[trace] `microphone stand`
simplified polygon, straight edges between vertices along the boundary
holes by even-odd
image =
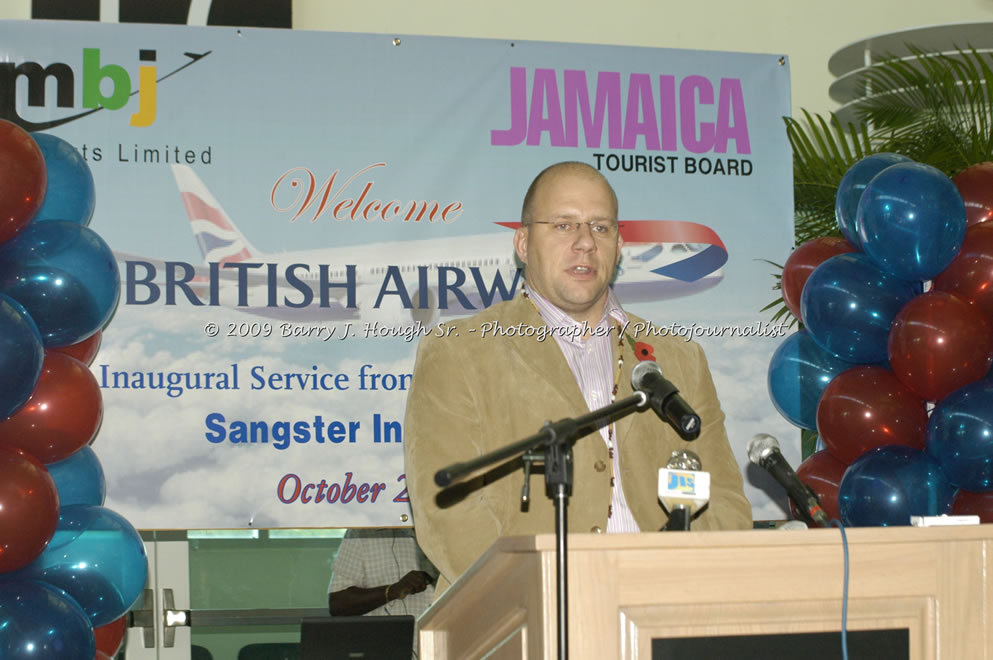
[[[466,475],[489,465],[520,456],[529,462],[535,459],[529,453],[539,448],[544,448],[546,495],[553,500],[555,515],[557,590],[558,660],[568,660],[567,521],[568,498],[572,493],[573,462],[572,457],[572,444],[577,439],[634,412],[641,412],[647,408],[648,397],[639,390],[630,396],[576,418],[567,418],[554,422],[547,422],[538,433],[494,451],[463,463],[456,463],[441,469],[435,475],[435,483],[443,489]]]
[[[692,515],[691,510],[683,506],[677,506],[670,512],[668,522],[662,527],[660,531],[690,531]]]

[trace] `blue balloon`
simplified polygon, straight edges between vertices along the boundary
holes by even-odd
[[[48,220],[61,220],[73,222],[85,226],[89,224],[95,205],[95,186],[90,168],[80,153],[69,143],[53,135],[35,132],[32,136],[38,144],[43,154],[48,175],[46,192],[40,209],[34,217],[33,222]]]
[[[917,294],[916,284],[901,279],[883,271],[866,255],[859,253],[847,253],[828,258],[812,272],[804,286],[801,298],[801,313],[804,324],[814,340],[824,349],[847,361],[860,364],[884,363],[888,359],[887,344],[891,323],[901,308]]]
[[[0,419],[5,419],[21,407],[30,397],[36,386],[41,373],[44,356],[44,349],[41,336],[35,323],[22,305],[0,292]]]
[[[768,373],[768,390],[774,406],[787,420],[799,427],[812,430],[816,428],[816,411],[821,394],[834,377],[853,365],[827,352],[816,344],[807,331],[801,330],[788,337],[772,355]]]
[[[92,660],[97,652],[93,628],[86,615],[77,603],[62,590],[50,585],[30,580],[5,579],[0,579],[0,658],[8,660]]]
[[[835,212],[836,221],[843,236],[857,248],[862,248],[857,225],[857,208],[862,195],[869,181],[884,169],[892,165],[903,162],[913,162],[910,158],[894,153],[880,153],[865,157],[850,167],[840,182],[836,195]]]
[[[925,452],[908,446],[888,445],[867,451],[854,461],[844,473],[838,491],[839,510],[844,524],[855,526],[892,526],[909,525],[911,516],[933,516],[951,513],[957,489],[948,479],[937,462]]]
[[[68,346],[84,340],[104,327],[114,312],[120,293],[119,275],[114,255],[102,238],[87,227],[64,221],[47,221],[30,224],[12,240],[0,246],[0,290],[22,304],[37,325],[46,348]]]
[[[139,534],[122,516],[102,506],[73,505],[61,507],[59,522],[53,538],[46,549],[30,564],[16,573],[21,577],[43,581],[65,590],[83,609],[94,628],[105,625],[125,614],[142,594],[148,571],[146,554]]]
[[[952,180],[935,167],[917,163],[900,163],[885,169],[869,182],[858,205],[857,222],[863,250],[885,270],[905,280],[930,280],[943,271],[954,259],[961,248],[967,226],[964,201]]]
[[[939,463],[950,481],[958,487],[975,492],[993,491],[993,382],[984,379],[963,387],[949,395],[939,402],[929,418],[927,437],[927,450]]]
[[[88,446],[84,446],[63,460],[45,465],[54,481],[58,494],[60,508],[77,504],[103,505],[106,493],[106,482],[102,467],[94,451]]]

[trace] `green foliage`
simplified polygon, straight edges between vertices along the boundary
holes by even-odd
[[[881,150],[899,152],[917,161],[934,166],[951,176],[972,164],[989,160],[993,154],[993,75],[990,55],[982,55],[973,50],[960,50],[952,54],[930,54],[911,48],[916,58],[909,60],[891,59],[865,73],[865,84],[876,92],[870,96],[862,114],[863,119],[874,127],[874,133]]]
[[[804,110],[804,124],[789,117],[785,118],[788,138],[793,151],[794,175],[795,239],[797,244],[819,237],[838,233],[834,214],[835,196],[840,181],[851,165],[867,155],[874,153],[866,125],[842,124],[833,113],[827,120],[819,115],[812,115]]]
[[[818,436],[817,430],[801,429],[801,454],[802,460],[806,460],[810,456],[815,453]]]

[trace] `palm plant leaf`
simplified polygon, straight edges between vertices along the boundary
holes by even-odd
[[[973,164],[993,158],[993,71],[989,54],[981,54],[973,50],[959,50],[951,54],[927,53],[911,47],[914,57],[909,59],[888,59],[864,73],[864,83],[871,92],[859,111],[861,119],[872,126],[874,143],[885,150],[896,151],[916,160],[933,166],[951,175]]]
[[[801,123],[791,118],[786,118],[787,135],[793,151],[795,223],[795,240],[798,244],[817,237],[837,233],[834,214],[836,192],[841,179],[852,164],[874,151],[865,125],[857,126],[853,124],[843,125],[833,113],[828,120],[819,115],[812,115],[804,110],[805,122]]]

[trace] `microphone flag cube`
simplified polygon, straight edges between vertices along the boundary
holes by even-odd
[[[659,474],[658,497],[668,513],[677,508],[687,508],[694,512],[699,510],[709,501],[710,489],[710,476],[708,472],[666,468],[660,468]]]

